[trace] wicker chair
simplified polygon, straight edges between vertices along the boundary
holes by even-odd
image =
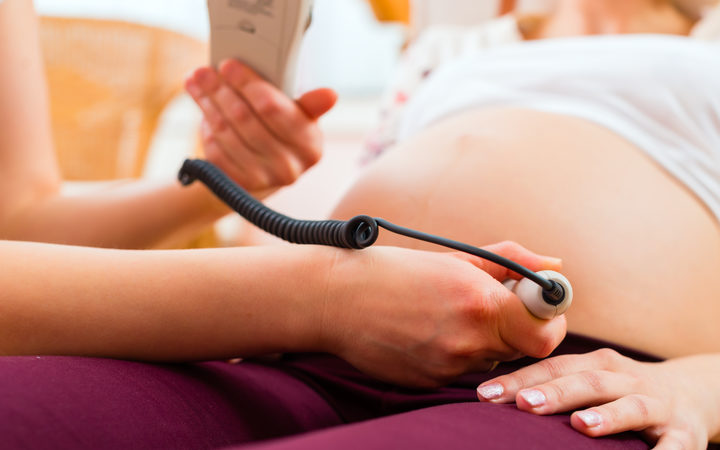
[[[184,76],[188,71],[205,63],[207,58],[206,45],[190,37],[162,29],[118,21],[72,18],[43,17],[41,21],[41,44],[44,55],[49,88],[54,139],[59,162],[64,179],[71,181],[99,181],[140,177],[148,155],[149,147],[163,110],[182,89]],[[183,247],[211,247],[217,245],[217,238],[211,227]]]
[[[171,99],[180,92],[184,75],[193,68],[204,63],[206,58],[206,45],[184,35],[162,29],[116,21],[70,18],[43,17],[41,23],[41,38],[50,90],[52,122],[56,148],[63,176],[68,180],[105,180],[140,176],[150,143],[162,112]]]

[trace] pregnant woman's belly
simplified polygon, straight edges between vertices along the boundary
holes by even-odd
[[[668,357],[691,353],[720,351],[720,229],[716,221],[692,193],[631,144],[601,127],[579,119],[525,110],[488,110],[463,113],[436,125],[399,146],[374,163],[341,202],[334,216],[345,219],[360,213],[381,217],[405,226],[478,245],[513,239],[536,252],[563,258],[564,270],[576,290],[575,302],[567,316],[570,331],[596,337]],[[432,249],[436,248],[381,231],[380,243]]]

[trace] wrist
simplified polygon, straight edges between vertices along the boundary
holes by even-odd
[[[322,297],[317,315],[318,319],[318,341],[321,351],[339,356],[343,354],[350,336],[354,336],[352,322],[362,314],[362,310],[353,305],[353,300],[358,294],[360,287],[357,282],[362,280],[360,275],[367,269],[360,260],[368,251],[358,252],[339,249],[331,249],[333,250],[326,260],[324,285]]]
[[[227,205],[214,195],[206,186],[199,182],[196,182],[188,187],[182,188],[188,190],[188,195],[192,197],[197,207],[197,210],[208,216],[212,220],[216,220],[229,213],[230,209]]]
[[[290,311],[290,316],[286,322],[291,335],[288,341],[288,347],[283,351],[309,351],[335,354],[338,346],[337,327],[344,328],[337,322],[339,318],[335,307],[338,302],[338,291],[340,287],[335,275],[337,262],[342,258],[341,250],[323,246],[300,246],[301,251],[296,253],[298,259],[297,264],[288,264],[289,269],[296,271],[291,276],[297,277],[300,270],[299,283],[290,295],[299,300]]]

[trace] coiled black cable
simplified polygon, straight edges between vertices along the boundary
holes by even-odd
[[[552,297],[557,296],[551,293],[558,289],[556,283],[545,278],[517,263],[488,251],[466,244],[399,226],[380,218],[374,218],[364,215],[357,216],[348,221],[328,220],[319,221],[299,220],[288,217],[270,209],[255,199],[241,187],[235,183],[214,165],[204,160],[188,160],[184,162],[178,176],[180,182],[186,186],[199,179],[220,199],[244,218],[265,231],[292,243],[322,245],[353,249],[363,249],[375,243],[378,237],[380,227],[395,233],[468,253],[490,261],[507,268],[535,282]],[[565,295],[561,291],[556,295]]]

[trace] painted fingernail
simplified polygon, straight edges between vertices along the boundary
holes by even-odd
[[[477,390],[479,396],[486,400],[492,400],[500,398],[503,394],[504,390],[503,386],[497,383],[494,383],[478,387]]]
[[[520,392],[519,394],[530,406],[535,407],[543,406],[546,402],[546,398],[543,392],[538,390],[532,389],[530,390],[525,390]]]
[[[596,427],[602,424],[603,420],[601,415],[596,412],[592,411],[582,411],[577,413],[577,417],[583,422],[585,426],[589,428]]]

